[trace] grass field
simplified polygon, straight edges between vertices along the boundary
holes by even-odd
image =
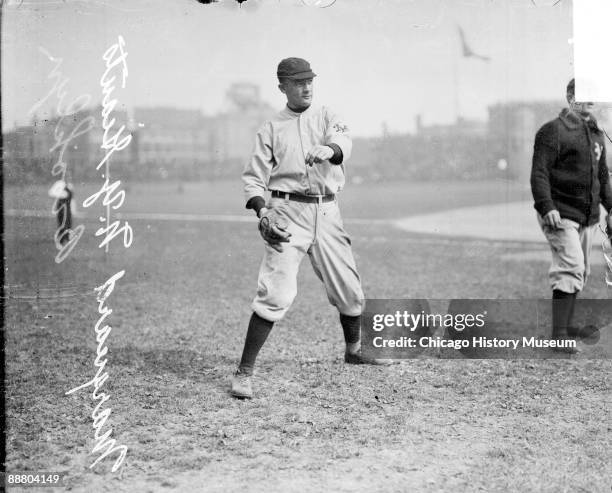
[[[460,182],[438,183],[404,182],[349,184],[340,196],[345,218],[389,219],[450,209],[455,207],[479,205],[529,199],[530,191],[514,182],[500,180],[487,182]],[[158,213],[169,212],[191,214],[245,214],[241,180],[186,183],[127,184],[126,200],[121,212],[141,212]],[[50,210],[51,206],[47,191],[50,185],[9,187],[5,192],[5,207],[15,209],[29,209]],[[76,184],[76,200],[80,202],[100,188],[102,183],[90,184]]]
[[[608,458],[610,438],[610,361],[580,358],[518,361],[417,359],[387,368],[344,366],[342,334],[335,311],[329,306],[323,289],[305,260],[300,273],[298,298],[286,318],[276,325],[259,358],[253,401],[236,401],[228,395],[228,381],[240,355],[262,248],[254,223],[213,221],[133,221],[135,240],[128,250],[114,243],[106,257],[93,234],[98,211],[94,206],[85,221],[85,234],[66,261],[55,265],[52,237],[55,226],[53,218],[13,217],[5,218],[6,356],[8,471],[66,471],[70,491],[244,491],[425,491],[507,491],[584,492],[609,491],[612,472]],[[383,224],[362,222],[348,227],[368,298],[547,298],[546,262],[512,260],[527,247],[520,244],[430,237],[394,230]],[[524,198],[524,189],[504,183],[465,184],[395,184],[349,187],[341,203],[347,218],[378,219]],[[126,272],[107,301],[112,331],[107,340],[109,377],[104,385],[114,437],[130,449],[119,474],[110,473],[111,458],[94,467],[91,388],[66,397],[66,391],[90,380],[95,375],[97,305],[93,289],[124,268]],[[131,184],[123,211],[244,214],[239,184],[217,183],[151,187]],[[49,210],[50,204],[43,187],[6,189],[5,209]],[[606,298],[603,265],[597,265],[583,297]],[[77,189],[80,201],[95,186]]]

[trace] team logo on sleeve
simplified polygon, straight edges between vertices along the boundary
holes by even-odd
[[[333,125],[334,130],[339,133],[344,133],[349,131],[348,126],[338,123],[337,123]]]

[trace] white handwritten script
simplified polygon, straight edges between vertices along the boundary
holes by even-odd
[[[67,119],[67,117],[78,113],[90,104],[91,96],[87,94],[83,94],[75,98],[69,103],[65,103],[69,78],[64,76],[60,69],[64,59],[52,56],[48,51],[41,47],[39,51],[47,57],[54,65],[47,78],[54,81],[53,86],[45,96],[35,103],[29,111],[29,115],[34,115],[37,110],[54,95],[57,99],[55,110],[59,117],[53,132],[54,144],[48,151],[52,153],[58,151],[58,157],[52,168],[52,175],[66,182],[68,165],[64,159],[65,154],[71,141],[76,138],[89,132],[95,126],[95,119],[91,116],[86,116],[67,129],[67,124],[71,119]],[[54,235],[55,246],[58,252],[55,258],[55,263],[61,263],[70,253],[76,245],[84,232],[84,225],[78,225],[74,230],[65,228],[68,214],[69,203],[57,197],[54,202],[52,208],[52,214],[60,214],[63,218]],[[62,244],[64,237],[68,239],[66,243]],[[71,130],[66,137],[66,130]]]
[[[122,278],[126,271],[122,270],[111,277],[102,285],[96,288],[99,318],[95,325],[96,340],[98,344],[94,364],[97,369],[95,376],[89,381],[68,391],[66,394],[69,395],[93,385],[92,400],[99,401],[92,412],[95,445],[91,453],[102,453],[90,466],[91,469],[103,459],[113,453],[119,453],[112,468],[113,473],[121,466],[126,456],[128,449],[126,445],[116,445],[116,440],[110,437],[113,431],[110,427],[104,434],[100,434],[112,412],[111,407],[101,410],[101,406],[111,398],[105,392],[99,393],[100,389],[109,376],[105,369],[108,360],[105,357],[109,348],[104,344],[112,329],[110,325],[101,326],[105,320],[113,311],[104,304],[114,289],[116,281]]]
[[[103,57],[107,68],[100,80],[103,96],[101,113],[102,117],[103,139],[100,147],[105,151],[105,155],[96,167],[97,171],[102,168],[101,176],[105,181],[98,191],[88,197],[83,203],[84,208],[89,208],[102,198],[101,205],[106,207],[106,216],[99,219],[107,224],[96,231],[95,236],[102,237],[98,248],[105,247],[107,252],[111,241],[122,234],[123,245],[126,249],[132,245],[133,232],[131,227],[126,221],[122,226],[118,220],[111,223],[111,209],[116,210],[123,205],[125,198],[125,191],[121,189],[120,179],[110,183],[110,156],[114,153],[125,149],[132,140],[131,134],[123,136],[126,126],[122,125],[111,137],[117,119],[111,117],[118,100],[110,98],[114,88],[115,75],[110,76],[114,70],[120,69],[123,89],[128,75],[125,41],[122,36],[118,36],[118,41],[106,50]],[[102,405],[110,399],[110,395],[99,391],[109,376],[106,370],[108,348],[105,344],[112,329],[104,320],[114,311],[105,305],[106,301],[115,288],[116,282],[124,276],[126,270],[121,270],[112,276],[103,284],[95,289],[97,296],[99,318],[94,327],[97,344],[96,357],[93,364],[97,369],[94,377],[88,382],[68,391],[68,395],[93,385],[92,400],[98,401],[92,413],[95,445],[91,452],[102,454],[89,466],[92,468],[106,457],[112,454],[118,455],[112,468],[113,473],[122,466],[128,450],[127,445],[116,445],[116,440],[111,437],[113,428],[101,433],[111,413],[111,408],[101,409]]]
[[[104,171],[100,176],[105,180],[101,188],[82,203],[85,208],[92,206],[103,195],[102,205],[106,207],[106,216],[100,218],[100,222],[106,222],[105,226],[98,229],[94,235],[105,237],[98,247],[106,247],[107,251],[109,242],[123,232],[123,243],[126,248],[132,244],[133,232],[127,221],[120,228],[120,221],[115,221],[111,224],[110,209],[117,210],[123,205],[125,198],[125,191],[120,189],[121,181],[117,180],[110,184],[110,173],[109,160],[113,153],[125,149],[130,143],[132,139],[131,133],[122,137],[125,128],[124,124],[111,136],[116,120],[115,118],[110,118],[117,103],[117,99],[110,99],[115,88],[114,84],[116,76],[109,77],[115,69],[121,68],[122,88],[125,88],[126,80],[128,75],[127,60],[128,53],[124,50],[125,42],[122,36],[118,36],[118,42],[108,48],[102,57],[106,64],[106,69],[100,80],[103,95],[101,116],[102,116],[103,139],[101,147],[106,153],[96,167],[97,171],[104,165]]]

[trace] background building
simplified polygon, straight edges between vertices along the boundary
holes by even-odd
[[[494,104],[488,108],[488,121],[481,121],[458,118],[455,123],[426,125],[418,114],[414,133],[393,134],[383,122],[381,136],[354,139],[354,151],[347,171],[349,180],[407,179],[412,180],[453,180],[506,178],[529,184],[535,133],[542,124],[556,117],[565,104],[560,102],[515,102]],[[262,100],[258,86],[248,83],[234,83],[226,92],[225,110],[209,117],[198,110],[167,107],[135,108],[132,114],[117,111],[112,114],[117,120],[114,129],[124,125],[132,133],[132,141],[127,148],[113,155],[111,165],[123,179],[142,180],[174,179],[179,180],[208,179],[238,177],[252,150],[257,129],[277,111]],[[56,142],[63,131],[67,136],[82,120],[89,119],[94,123],[91,130],[73,139],[64,154],[72,181],[85,181],[99,176],[96,166],[104,156],[100,108],[93,108],[62,119],[56,117],[42,122],[34,119],[31,125],[16,128],[4,135],[4,175],[7,182],[31,182],[52,179],[51,170],[59,155]],[[598,117],[605,126],[607,122],[604,113]]]
[[[495,159],[506,163],[508,175],[513,178],[522,182],[529,182],[532,162],[534,138],[537,131],[543,124],[555,118],[567,103],[560,102],[518,102],[499,104],[489,107],[488,133],[493,147]]]

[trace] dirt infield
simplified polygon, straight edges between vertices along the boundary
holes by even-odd
[[[261,354],[255,379],[256,397],[247,403],[228,396],[228,380],[240,355],[262,247],[252,222],[133,221],[135,240],[129,249],[112,248],[107,257],[97,245],[95,218],[85,220],[86,233],[65,263],[54,264],[51,237],[55,226],[51,218],[8,217],[5,224],[6,266],[6,329],[7,467],[9,471],[66,471],[70,491],[209,491],[348,491],[609,491],[609,425],[610,361],[583,358],[511,361],[442,360],[427,356],[387,368],[345,366],[342,361],[343,341],[337,317],[307,261],[301,266],[298,297],[287,317],[275,327]],[[526,251],[547,251],[546,245],[433,236],[402,231],[382,224],[348,225],[368,298],[542,298],[548,295],[544,257],[520,257]],[[93,468],[92,390],[64,394],[95,375],[97,305],[93,289],[123,268],[126,272],[106,302],[111,309],[106,384],[113,437],[130,448],[120,474],[112,474],[110,457]],[[399,192],[383,200],[379,210],[351,208],[346,217],[377,219],[393,208],[427,212],[426,198],[402,196]],[[604,265],[597,264],[583,298],[606,298],[610,296],[603,283]],[[187,190],[185,200],[204,214],[244,213],[219,201],[218,208],[204,209],[205,200]],[[149,195],[134,185],[131,194],[134,213],[149,211]],[[165,212],[186,213],[179,193],[164,196]],[[475,206],[490,194],[487,187],[476,197],[473,188],[457,206]],[[18,209],[18,193],[11,191],[5,198]]]
[[[545,238],[538,224],[532,201],[522,201],[506,203],[454,208],[456,209],[428,214],[414,215],[393,221],[394,225],[406,231],[434,235],[439,235],[455,237],[468,237],[502,241],[516,241],[540,243],[546,243]],[[603,241],[605,237],[605,217],[602,213],[601,228],[602,234],[597,236]],[[595,247],[599,247],[599,242],[595,240]]]

